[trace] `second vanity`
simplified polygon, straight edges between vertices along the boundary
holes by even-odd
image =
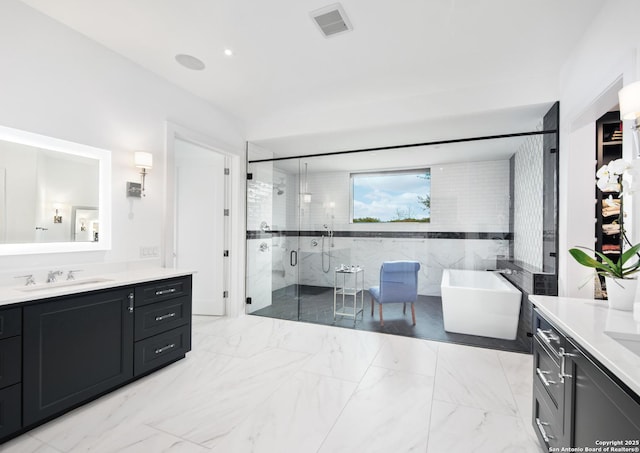
[[[191,348],[191,273],[167,269],[147,269],[110,275],[100,278],[23,287],[0,289],[0,443],[59,415],[184,357]]]
[[[640,451],[640,322],[634,321],[632,313],[609,309],[603,301],[544,296],[529,296],[534,306],[533,325],[534,333],[533,426],[545,451]]]

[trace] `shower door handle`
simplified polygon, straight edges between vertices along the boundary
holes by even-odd
[[[293,268],[294,267],[297,265],[298,261],[297,251],[294,250],[290,252],[290,264]]]

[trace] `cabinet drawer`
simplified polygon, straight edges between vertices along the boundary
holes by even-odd
[[[540,343],[537,337],[534,340],[534,384],[545,391],[549,396],[553,404],[553,408],[557,410],[563,397],[563,383],[560,382],[560,367],[553,357],[549,353]]]
[[[537,387],[534,388],[533,415],[533,427],[541,443],[547,447],[558,447],[563,444],[562,425],[561,417],[554,410],[550,409],[546,402],[545,394]]]
[[[16,432],[22,427],[21,418],[21,384],[17,384],[10,387],[0,390],[0,441],[4,438]]]
[[[0,310],[0,339],[8,338],[14,336],[21,335],[22,317],[22,308],[12,308],[14,309]]]
[[[135,343],[134,362],[134,374],[137,376],[145,373],[169,363],[182,357],[191,349],[191,333],[190,324],[160,334],[140,341]]]
[[[191,288],[192,276],[183,277],[152,282],[149,284],[138,286],[135,290],[135,301],[136,307],[142,306],[166,300],[178,297],[187,296],[191,296]]]
[[[17,383],[21,381],[22,357],[21,349],[22,343],[22,337],[16,336],[17,337],[8,338],[4,340],[0,340],[0,389]]]
[[[135,311],[135,340],[137,341],[175,328],[190,323],[191,317],[191,297],[185,296],[139,307]]]
[[[560,357],[560,349],[565,346],[565,340],[563,335],[551,324],[545,319],[541,317],[539,313],[536,310],[534,318],[534,325],[533,327],[535,336],[540,342],[542,344],[556,355],[556,357]]]

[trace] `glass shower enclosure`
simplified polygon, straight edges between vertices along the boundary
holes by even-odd
[[[251,162],[248,167],[247,203],[247,313],[283,319],[316,321],[319,317],[326,318],[331,307],[326,304],[315,304],[314,299],[332,297],[334,283],[333,278],[337,252],[333,235],[334,226],[329,204],[325,203],[326,215],[313,214],[311,207],[323,202],[316,199],[319,195],[309,183],[309,159],[285,159],[273,161]]]

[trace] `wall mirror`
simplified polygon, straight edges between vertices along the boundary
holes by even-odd
[[[28,132],[0,126],[0,255],[11,255],[106,250],[110,249],[111,202],[110,198],[111,170],[111,155],[109,151]]]

